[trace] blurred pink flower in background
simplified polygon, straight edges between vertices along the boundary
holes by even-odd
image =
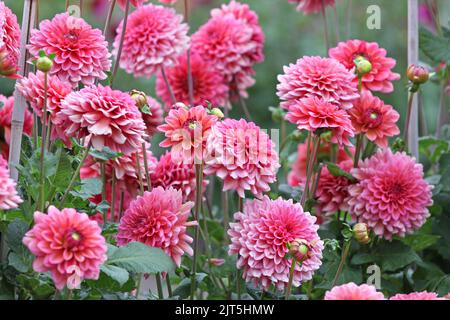
[[[130,0],[130,5],[133,6],[137,8],[143,5],[144,3],[150,1],[148,0]],[[124,10],[126,5],[127,0],[117,0],[117,3],[122,10]]]
[[[163,109],[161,105],[158,101],[153,98],[149,96],[147,96],[147,104],[149,108],[150,113],[151,114],[142,112],[142,117],[144,122],[146,126],[146,132],[149,137],[151,137],[158,131],[157,127],[162,124],[164,120],[163,117]]]
[[[8,145],[10,144],[11,128],[12,116],[14,105],[14,97],[6,97],[0,94],[0,126],[3,130],[3,137],[5,141]],[[23,133],[29,136],[33,135],[32,134],[33,126],[33,114],[25,107],[23,127]]]
[[[357,285],[352,282],[345,284],[333,287],[333,288],[325,293],[324,300],[385,300],[384,296],[381,292],[377,292],[375,287],[367,284]]]
[[[306,14],[311,14],[321,12],[322,8],[329,6],[335,5],[335,0],[289,0],[289,3],[292,3],[297,5],[297,11],[301,11],[305,13]]]
[[[20,45],[21,33],[19,24],[18,24],[16,15],[5,5],[3,1],[0,1],[0,50],[2,56],[0,60],[0,75],[9,76],[13,76],[18,68],[18,62],[20,53],[19,49]]]
[[[421,291],[423,292],[414,292],[407,294],[397,294],[391,297],[389,300],[446,300],[443,298],[439,298],[437,294],[433,292]]]
[[[10,178],[7,161],[0,155],[0,210],[7,210],[17,208],[23,201],[17,192],[16,187],[16,182]]]

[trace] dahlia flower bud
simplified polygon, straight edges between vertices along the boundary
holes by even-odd
[[[53,62],[50,58],[46,56],[43,56],[36,59],[35,65],[37,69],[37,70],[47,73],[51,70],[53,66]]]
[[[6,50],[1,50],[0,53],[0,76],[9,77],[14,77],[17,71],[17,68],[15,64],[9,59],[8,54]]]
[[[283,121],[284,119],[285,113],[281,108],[269,107],[269,112],[270,110],[272,114],[272,118],[274,122],[279,123]]]
[[[213,115],[214,115],[220,119],[224,118],[224,115],[222,111],[218,108],[214,108],[210,110],[210,114]]]
[[[407,72],[407,77],[413,84],[418,85],[423,84],[427,82],[429,78],[429,73],[427,69],[421,66],[417,66],[417,65],[412,64],[408,67]]]
[[[296,261],[300,262],[304,261],[309,258],[310,254],[310,248],[311,244],[307,241],[302,239],[297,239],[288,244],[289,253],[291,256],[295,258]]]
[[[353,229],[353,233],[355,238],[359,243],[364,244],[368,244],[370,241],[369,233],[368,231],[367,224],[363,223],[358,223],[354,225]]]
[[[370,72],[372,69],[372,65],[370,61],[361,56],[358,56],[355,60],[354,62],[356,67],[356,72],[359,77],[361,77],[366,74]]]
[[[141,109],[148,105],[146,93],[136,90],[132,90],[130,93],[131,98],[136,102],[136,106],[140,109]]]

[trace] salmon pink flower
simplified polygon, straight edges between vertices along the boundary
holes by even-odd
[[[9,146],[10,143],[11,129],[12,115],[14,107],[14,97],[6,97],[0,94],[0,127],[3,128],[3,133],[5,141]],[[33,116],[31,112],[26,107],[24,115],[23,129],[23,133],[31,137],[33,126]]]
[[[0,210],[7,210],[17,208],[19,204],[23,202],[22,198],[18,194],[16,188],[16,182],[10,178],[7,161],[0,155]]]
[[[386,300],[381,292],[377,292],[375,287],[365,284],[359,285],[359,286],[352,282],[334,287],[332,289],[326,292],[324,300]]]
[[[130,5],[135,7],[137,8],[141,6],[146,2],[148,2],[148,0],[130,0]],[[117,4],[118,4],[120,8],[124,10],[126,5],[127,0],[117,0]]]
[[[297,11],[301,11],[308,15],[309,14],[316,13],[320,12],[323,8],[327,6],[331,6],[335,5],[335,0],[289,0],[290,3],[293,3],[297,5]]]
[[[14,78],[18,68],[18,62],[20,53],[19,49],[21,36],[19,23],[18,24],[16,15],[5,5],[3,1],[0,1],[0,75]]]
[[[423,292],[414,292],[407,294],[397,294],[391,297],[389,300],[446,300],[443,298],[439,298],[437,294],[433,292],[421,291]]]

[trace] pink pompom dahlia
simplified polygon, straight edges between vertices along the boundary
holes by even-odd
[[[151,137],[158,131],[157,127],[162,124],[164,120],[163,115],[163,109],[161,105],[158,101],[153,98],[149,96],[147,96],[147,103],[150,113],[142,113],[142,117],[144,122],[146,126],[146,132],[149,137]]]
[[[352,145],[348,138],[354,136],[354,129],[351,122],[350,117],[347,112],[336,105],[321,98],[313,97],[307,97],[297,100],[296,104],[290,105],[289,111],[286,115],[286,120],[296,125],[299,130],[303,130],[304,129],[314,134],[321,130],[323,131],[330,130],[332,134],[331,141],[340,145]]]
[[[189,244],[194,240],[187,233],[187,227],[196,225],[196,222],[188,222],[189,213],[195,203],[191,202],[182,203],[182,193],[172,188],[165,189],[161,187],[157,187],[150,192],[146,192],[131,203],[129,207],[125,212],[120,222],[117,239],[119,245],[125,245],[130,242],[137,241],[152,247],[158,247],[165,251],[179,267],[181,263],[181,258],[184,253],[193,254],[192,249]]]
[[[19,204],[23,202],[22,198],[18,194],[16,188],[16,182],[10,178],[9,173],[7,161],[0,155],[0,210],[7,210],[17,208]]]
[[[356,76],[345,68],[342,64],[333,59],[327,58],[305,56],[297,61],[296,64],[292,64],[284,67],[284,74],[278,76],[277,94],[283,102],[281,102],[281,107],[288,110],[290,109],[291,105],[296,105],[299,99],[306,97],[317,97],[334,104],[343,109],[350,109],[355,99],[359,97],[356,86],[353,82]]]
[[[443,298],[439,298],[437,294],[433,292],[421,291],[423,292],[414,292],[407,294],[397,294],[391,297],[389,300],[446,300]]]
[[[65,134],[69,137],[74,137],[81,138],[89,136],[93,147],[98,150],[102,150],[105,146],[117,152],[121,152],[124,154],[129,154],[137,150],[143,141],[143,137],[145,133],[145,125],[142,119],[141,112],[136,106],[135,101],[131,98],[129,94],[100,85],[84,88],[79,91],[73,92],[64,99],[61,104],[61,109],[57,114],[57,123],[61,123],[61,126],[65,128]]]
[[[32,30],[28,47],[31,54],[37,56],[42,49],[47,54],[54,54],[56,55],[53,61],[53,67],[50,72],[51,75],[56,75],[60,80],[70,82],[74,88],[80,82],[85,85],[93,85],[96,79],[103,80],[107,78],[106,72],[110,70],[111,64],[110,55],[107,44],[101,30],[93,28],[81,18],[71,16],[67,13],[57,14],[52,20],[43,20],[39,26],[39,30]]]
[[[190,57],[193,86],[193,101],[194,105],[202,105],[206,107],[209,103],[215,106],[224,106],[228,96],[228,87],[225,83],[222,74],[215,69],[208,61],[201,58],[198,54],[192,53]],[[167,78],[175,97],[176,101],[188,105],[190,104],[188,82],[188,71],[187,56],[183,55],[178,58],[178,63],[174,66],[166,69]],[[156,84],[156,91],[158,95],[163,100],[168,110],[173,104],[171,95],[162,75],[162,73],[159,73]]]
[[[21,36],[19,23],[18,24],[16,15],[5,5],[3,1],[0,1],[0,49],[1,55],[0,62],[0,75],[11,77],[13,78],[18,68],[18,62],[20,53],[19,49]]]
[[[301,11],[308,15],[308,14],[317,13],[324,9],[327,6],[331,6],[335,5],[335,0],[289,0],[289,3],[292,3],[297,5],[297,11]]]
[[[202,106],[198,106],[189,108],[182,106],[171,109],[165,120],[164,124],[157,128],[164,133],[166,138],[160,144],[161,147],[172,147],[171,151],[173,160],[178,162],[191,163],[202,163],[205,151],[206,142],[212,127],[218,119],[216,116],[208,114],[207,109]]]
[[[268,135],[252,122],[248,122],[243,119],[238,120],[232,119],[228,119],[217,123],[213,128],[207,143],[208,149],[208,156],[206,161],[205,174],[209,175],[216,174],[219,178],[223,180],[223,191],[231,190],[235,190],[241,198],[245,198],[245,190],[248,190],[258,198],[262,197],[262,194],[270,190],[269,184],[276,182],[276,175],[280,166],[278,155],[275,149],[275,145]]]
[[[55,206],[50,206],[47,214],[37,211],[34,214],[34,225],[32,229],[28,231],[22,241],[35,256],[33,267],[36,272],[50,272],[57,289],[60,290],[66,286],[70,289],[78,288],[83,279],[98,279],[100,272],[100,267],[106,260],[106,253],[107,249],[105,240],[101,233],[101,229],[95,221],[90,220],[87,214],[78,212],[74,209],[69,208],[65,208],[60,211]]]
[[[11,130],[12,115],[14,107],[14,97],[6,97],[0,94],[0,127],[3,128],[3,136],[6,142],[9,146],[10,142]],[[31,137],[33,126],[33,115],[26,107],[24,115],[23,129],[23,133]]]
[[[407,154],[398,152],[394,154],[389,148],[377,153],[370,158],[360,162],[358,168],[352,170],[353,175],[359,182],[348,187],[349,196],[347,200],[350,212],[357,221],[365,223],[379,236],[390,240],[394,235],[403,237],[407,233],[411,233],[421,227],[425,222],[429,214],[427,207],[432,204],[432,187],[423,179],[423,167]]]
[[[292,200],[287,201],[280,198],[272,200],[265,196],[260,200],[247,201],[244,206],[244,212],[237,212],[234,216],[235,223],[230,223],[230,228],[228,232],[231,241],[228,254],[239,254],[236,267],[243,270],[243,278],[266,291],[273,285],[280,291],[284,290],[288,283],[291,258],[285,259],[288,252],[287,245],[294,241],[302,240],[308,244],[308,252],[304,260],[295,267],[293,282],[293,286],[298,287],[302,282],[310,280],[315,272],[321,265],[322,251],[324,246],[317,233],[318,227],[315,217],[311,216],[309,212],[304,212],[300,204],[294,204]]]
[[[188,28],[188,24],[182,23],[183,17],[177,14],[174,9],[152,4],[148,4],[137,9],[129,15],[126,31],[124,37],[122,53],[120,61],[120,66],[128,73],[149,78],[155,74],[164,66],[175,64],[177,57],[186,51],[189,45]],[[113,54],[117,55],[123,27],[123,20],[117,28],[117,34],[114,43],[114,47]]]
[[[369,61],[372,66],[371,71],[362,77],[362,88],[366,90],[383,92],[387,93],[392,92],[394,88],[392,82],[392,81],[400,79],[400,75],[391,71],[392,68],[396,65],[396,61],[392,58],[386,57],[386,50],[382,48],[375,42],[368,42],[361,40],[349,40],[346,42],[340,42],[338,46],[329,50],[329,56],[337,60],[345,66],[349,70],[353,70],[355,66],[354,60],[358,57],[362,57]],[[354,78],[354,83],[358,84],[358,79]]]
[[[375,287],[365,284],[359,285],[359,286],[352,282],[334,287],[331,290],[327,291],[325,295],[324,300],[385,300],[384,296],[381,292],[377,292]]]

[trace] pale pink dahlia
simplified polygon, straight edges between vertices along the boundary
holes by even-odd
[[[293,280],[293,286],[298,287],[302,282],[310,280],[315,272],[321,265],[322,251],[324,246],[317,233],[318,227],[315,217],[304,211],[300,204],[294,204],[292,200],[287,201],[280,198],[273,200],[265,196],[260,200],[247,201],[244,206],[244,212],[237,212],[234,216],[235,223],[230,223],[230,228],[228,232],[231,241],[228,254],[238,254],[237,269],[243,269],[243,279],[267,291],[272,284],[280,291],[284,290],[288,283],[291,258],[285,259],[288,252],[287,245],[295,240],[307,241],[309,250],[305,260],[296,265]]]
[[[377,292],[375,287],[365,284],[359,285],[359,286],[352,282],[345,284],[333,287],[333,288],[325,293],[324,300],[385,300],[384,296],[381,292]]]
[[[443,298],[439,298],[437,294],[433,292],[421,291],[423,292],[414,292],[407,294],[397,294],[391,297],[389,300],[446,300]]]
[[[182,23],[183,17],[177,14],[174,9],[152,4],[148,4],[137,9],[129,16],[123,44],[123,49],[120,62],[120,66],[127,72],[136,76],[150,77],[158,72],[162,67],[174,64],[178,56],[187,50],[189,39],[187,35],[188,29],[188,24]],[[116,56],[119,45],[123,27],[121,22],[117,29],[117,35],[114,42],[114,48],[113,52]]]
[[[183,161],[186,163],[201,162],[203,159],[207,139],[212,127],[218,119],[216,116],[208,114],[207,109],[202,106],[198,106],[190,108],[180,107],[171,109],[165,119],[165,123],[158,127],[159,131],[163,132],[166,138],[160,144],[161,147],[172,147],[171,151],[173,160],[179,162]]]
[[[208,106],[209,103],[215,106],[224,106],[228,96],[228,87],[225,83],[222,74],[215,69],[213,65],[206,60],[202,59],[199,55],[192,53],[190,57],[193,86],[193,101],[194,105],[199,105]],[[168,81],[172,89],[177,102],[181,102],[187,105],[190,105],[188,82],[188,71],[187,56],[183,55],[178,58],[178,63],[174,66],[166,69],[166,73]],[[172,98],[161,73],[159,73],[156,84],[156,91],[158,95],[166,105],[166,109],[169,109],[173,104]]]
[[[0,126],[3,130],[3,136],[7,144],[10,144],[12,114],[14,107],[14,97],[6,97],[0,94]],[[33,126],[33,116],[31,112],[26,107],[24,115],[23,129],[23,133],[31,137]]]
[[[389,148],[377,153],[370,158],[360,162],[358,168],[352,170],[353,175],[359,182],[348,187],[349,196],[347,200],[350,212],[357,221],[365,223],[379,236],[389,240],[395,235],[403,237],[407,233],[411,233],[422,226],[429,215],[427,207],[432,204],[432,188],[423,178],[423,167],[407,154],[398,152],[394,154]]]
[[[331,6],[335,5],[335,0],[289,0],[289,3],[293,3],[297,5],[297,11],[301,11],[307,14],[317,13],[321,11],[324,6]]]
[[[361,93],[361,97],[354,102],[353,108],[348,111],[350,115],[355,132],[355,134],[361,133],[366,135],[369,140],[375,143],[382,148],[386,148],[388,145],[388,138],[401,133],[396,123],[400,117],[397,111],[391,106],[383,103],[383,101],[377,97],[374,96],[368,91]]]
[[[7,161],[0,155],[0,210],[7,210],[17,208],[19,204],[23,202],[22,198],[18,194],[16,188],[16,182],[10,178],[9,173]]]
[[[400,75],[391,71],[392,68],[396,65],[396,61],[392,58],[386,57],[386,49],[380,48],[376,42],[368,42],[361,40],[349,40],[346,42],[340,42],[338,46],[329,50],[329,56],[337,60],[345,66],[349,70],[353,70],[355,66],[354,61],[358,56],[362,56],[370,62],[372,66],[371,71],[362,77],[362,85],[363,89],[388,93],[393,91],[393,85],[391,81],[400,79]],[[354,83],[358,84],[358,79],[354,78]]]
[[[196,222],[188,222],[190,211],[194,204],[193,202],[182,203],[182,193],[172,188],[165,189],[161,187],[157,187],[150,192],[146,192],[131,203],[120,222],[117,239],[119,245],[125,245],[130,242],[135,241],[141,242],[149,246],[161,248],[169,255],[179,267],[181,263],[181,258],[184,253],[193,254],[192,249],[189,244],[194,240],[187,233],[187,227],[196,225]]]
[[[166,189],[171,187],[182,192],[183,197],[183,201],[195,201],[196,191],[196,178],[195,167],[193,163],[182,163],[177,161],[173,161],[172,158],[171,153],[167,151],[165,155],[162,155],[151,174],[152,187],[156,187],[160,186]],[[205,191],[208,183],[207,179],[203,179],[203,192]]]
[[[98,150],[102,150],[104,146],[108,147],[113,150],[125,154],[129,154],[137,150],[143,141],[143,137],[145,130],[145,125],[142,119],[141,113],[136,106],[134,101],[129,94],[100,85],[84,88],[79,91],[70,93],[61,103],[61,109],[57,114],[57,120],[62,126],[66,128],[64,132],[69,137],[75,137],[80,138],[89,136],[93,147]]]
[[[33,267],[36,272],[50,272],[57,289],[60,290],[66,286],[70,289],[77,288],[83,279],[98,279],[100,272],[100,267],[106,260],[106,242],[104,238],[101,234],[101,229],[95,221],[91,221],[86,213],[78,213],[75,209],[67,208],[59,210],[53,206],[49,206],[47,214],[37,211],[34,214],[34,225],[32,229],[28,231],[22,241],[35,256]]]
[[[348,187],[351,183],[348,178],[340,176],[336,177],[330,173],[327,167],[324,167],[321,172],[320,178],[316,194],[320,211],[328,215],[335,213],[340,210],[346,210],[347,206],[345,201],[348,196]],[[345,171],[350,172],[353,167],[353,160],[347,160],[337,163],[338,166]]]
[[[163,109],[161,105],[158,101],[153,98],[149,96],[147,96],[147,104],[149,108],[150,113],[142,113],[142,117],[144,122],[146,126],[146,132],[149,137],[151,137],[158,131],[157,127],[162,124],[164,120],[163,115]]]
[[[18,63],[20,52],[19,50],[20,46],[21,33],[19,24],[18,24],[16,15],[5,5],[3,1],[0,1],[0,51],[7,55],[4,57],[7,61],[8,68],[5,69],[10,69],[15,72],[18,68]],[[7,73],[8,70],[3,70],[4,68],[0,68],[0,74]],[[6,67],[6,66],[6,61],[3,63],[5,68]]]
[[[352,145],[348,138],[354,136],[354,129],[352,125],[350,117],[346,111],[331,103],[321,98],[315,97],[305,97],[307,98],[298,99],[295,104],[290,105],[289,111],[286,115],[286,120],[296,125],[299,130],[307,130],[314,134],[321,130],[324,131],[330,130],[332,133],[331,141],[340,145]]]
[[[213,128],[207,144],[208,148],[208,157],[206,161],[205,174],[209,175],[214,174],[223,180],[223,191],[231,190],[235,190],[241,198],[245,198],[245,190],[248,190],[258,198],[262,197],[262,194],[270,190],[269,184],[275,182],[278,169],[280,167],[278,155],[275,149],[275,145],[268,135],[252,122],[248,122],[243,119],[238,120],[232,119],[228,119],[217,123]]]
[[[130,5],[133,6],[137,8],[141,6],[146,2],[148,2],[148,0],[130,0]],[[126,4],[127,0],[117,0],[117,3],[121,9],[125,9]]]
[[[110,55],[107,44],[101,30],[93,28],[81,18],[71,16],[67,13],[57,14],[52,20],[43,20],[39,26],[39,30],[32,30],[28,47],[32,55],[37,56],[42,49],[47,54],[56,54],[50,74],[58,76],[60,80],[70,82],[74,88],[80,82],[86,85],[93,85],[96,79],[103,80],[107,78],[106,72],[110,70],[111,64]]]

